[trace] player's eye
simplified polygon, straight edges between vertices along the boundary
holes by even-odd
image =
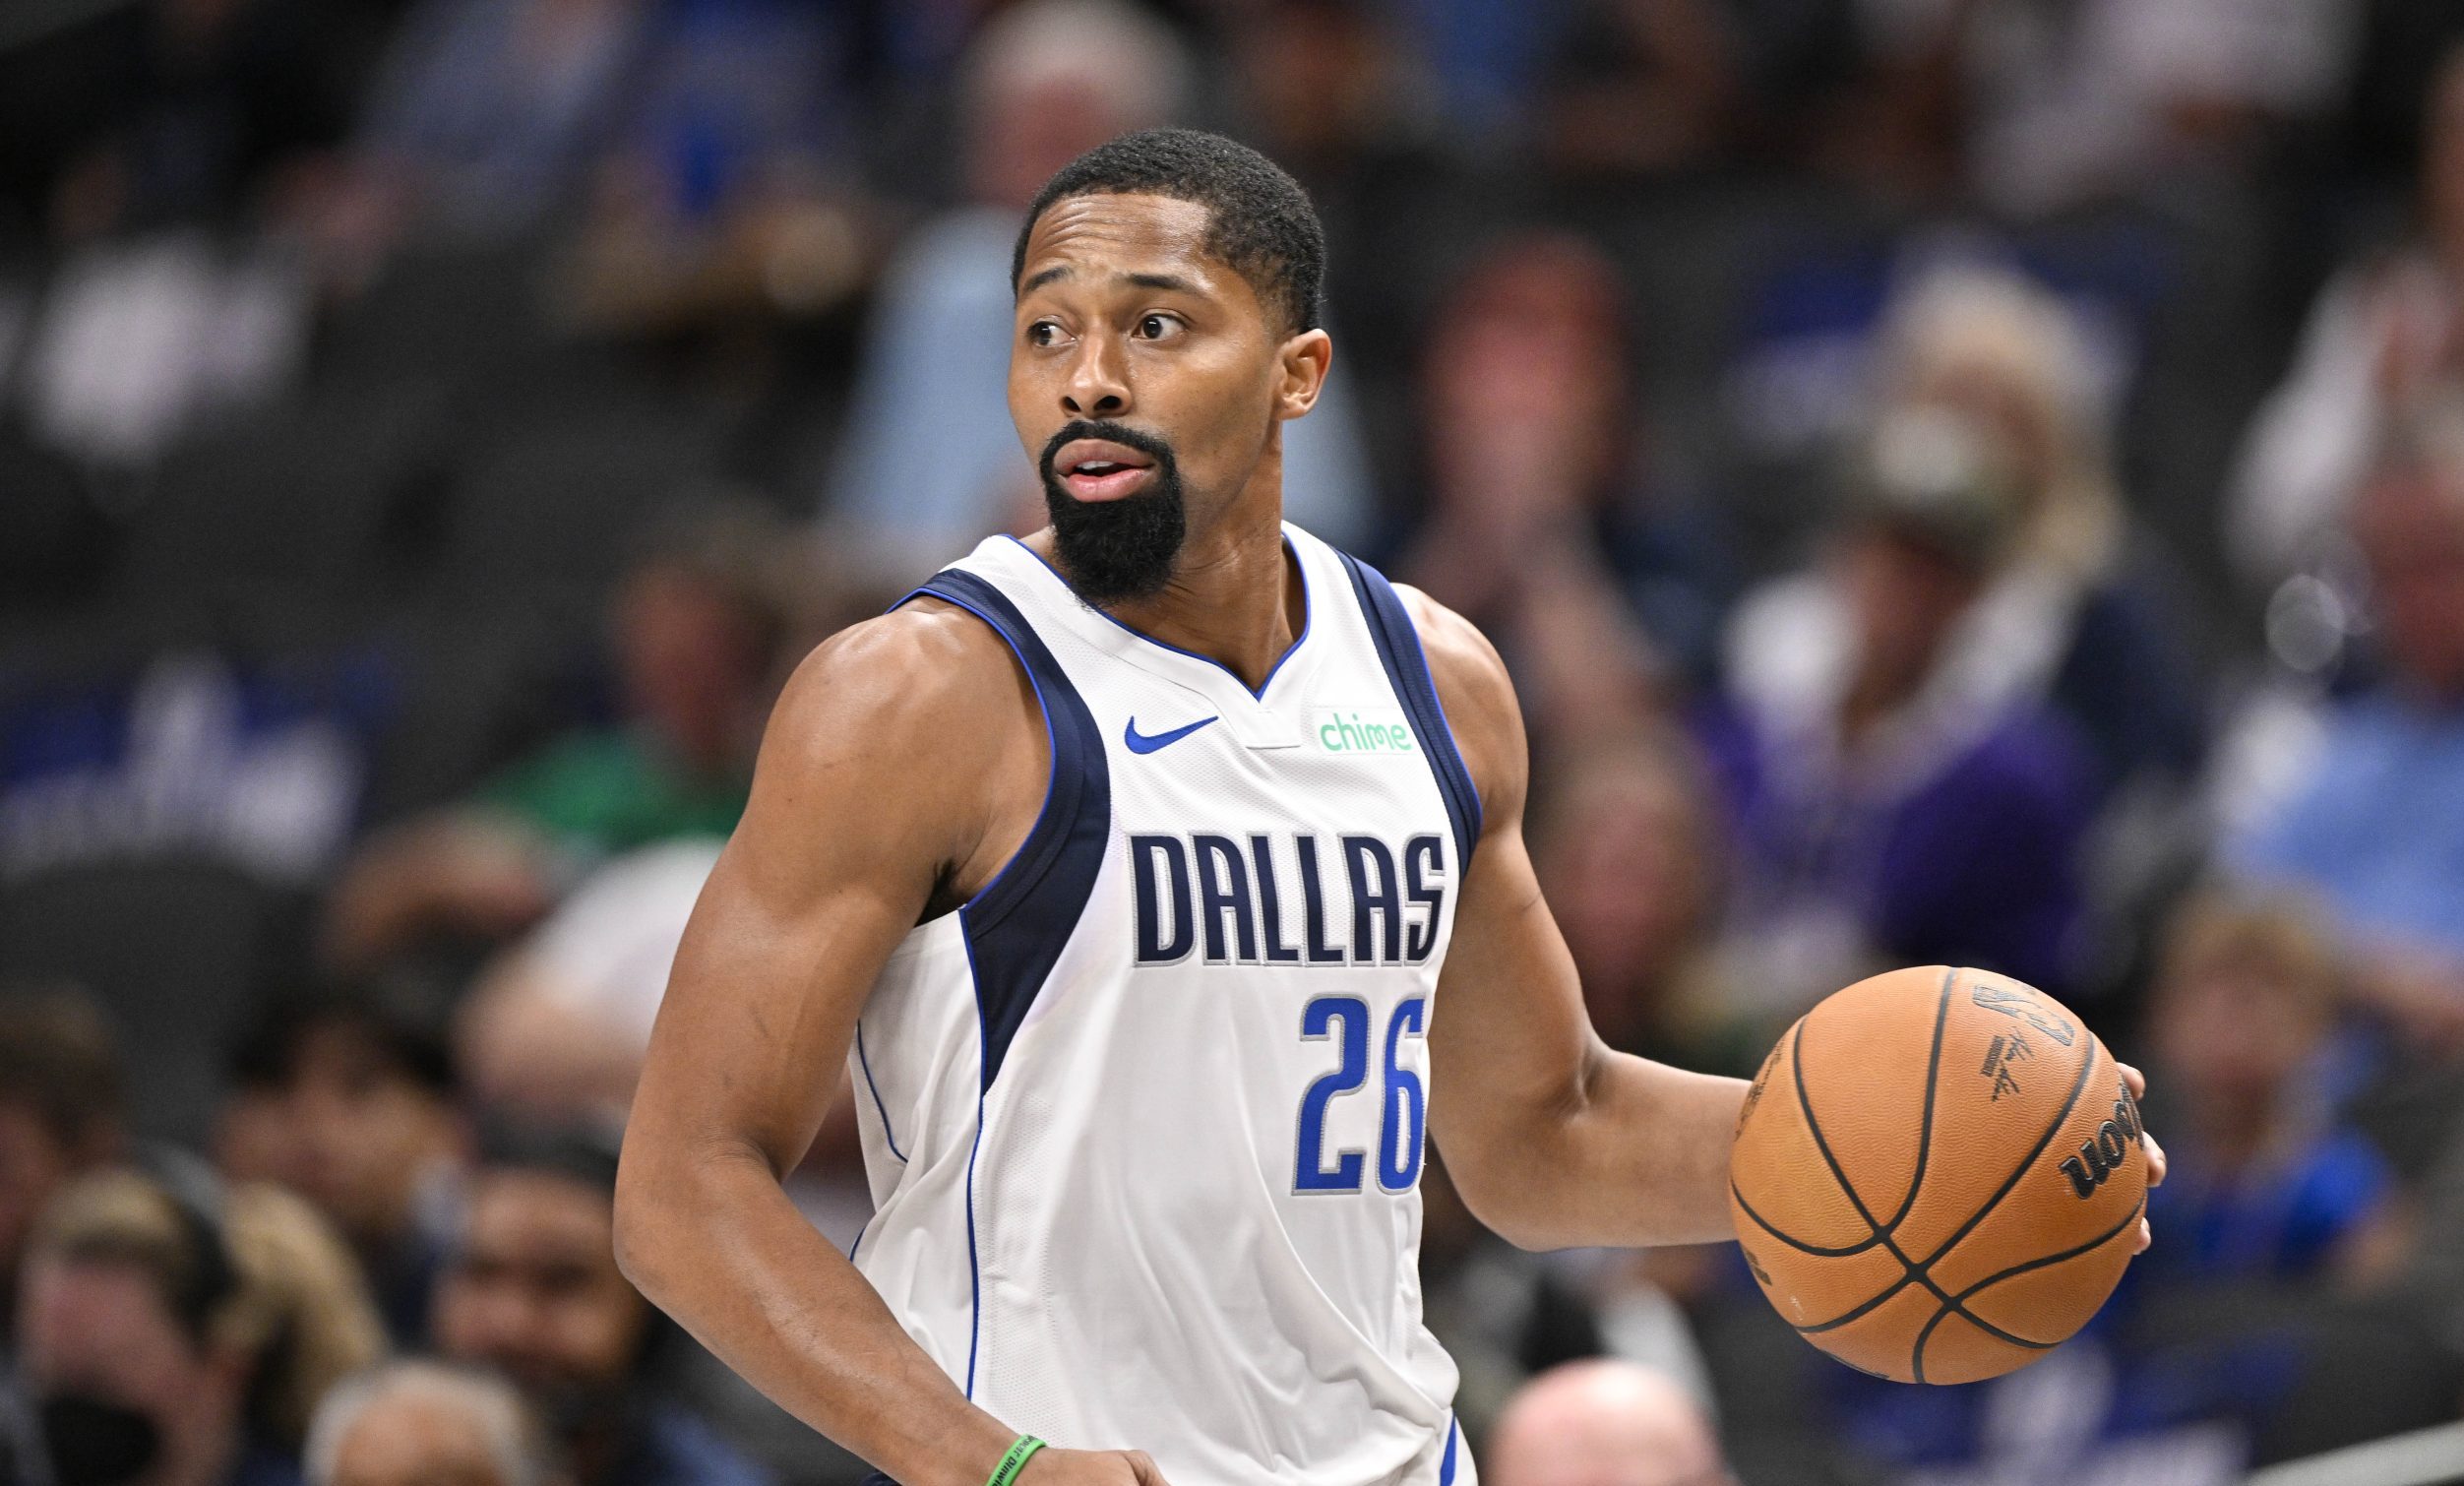
[[[1149,313],[1140,318],[1135,328],[1139,338],[1155,341],[1167,340],[1177,335],[1183,328],[1177,317],[1161,313]]]
[[[1026,338],[1031,346],[1045,347],[1058,343],[1062,333],[1057,325],[1048,320],[1033,323],[1026,331]]]

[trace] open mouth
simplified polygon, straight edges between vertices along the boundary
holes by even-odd
[[[1089,501],[1115,500],[1135,493],[1150,483],[1155,473],[1154,462],[1142,453],[1111,441],[1081,439],[1066,444],[1055,457],[1054,468],[1064,486],[1078,499]]]

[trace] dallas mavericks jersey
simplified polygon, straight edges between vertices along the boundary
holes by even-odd
[[[1003,636],[1034,685],[1051,738],[1052,774],[1041,814],[1011,863],[963,908],[915,928],[889,960],[861,1017],[850,1059],[876,1213],[850,1256],[923,1348],[979,1403],[1010,1425],[1070,1449],[1145,1449],[1175,1486],[1467,1484],[1473,1476],[1449,1411],[1456,1368],[1422,1325],[1417,1265],[1433,999],[1480,812],[1406,612],[1382,576],[1295,527],[1284,528],[1307,591],[1305,630],[1256,694],[1218,663],[1145,638],[1083,604],[1056,572],[1015,539],[996,537],[917,590],[963,607]]]

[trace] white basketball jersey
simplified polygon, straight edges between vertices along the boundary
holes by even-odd
[[[1051,739],[1052,774],[1042,813],[1013,861],[964,907],[914,929],[887,964],[862,1016],[851,1061],[876,1214],[850,1256],[917,1341],[975,1401],[1012,1426],[1067,1448],[1147,1450],[1175,1486],[1468,1484],[1473,1472],[1450,1416],[1456,1368],[1422,1324],[1417,1265],[1433,999],[1480,812],[1405,609],[1376,572],[1287,525],[1306,593],[1306,628],[1256,694],[1216,662],[1148,639],[1081,603],[1058,574],[1018,541],[995,537],[918,590],[966,608],[1004,637],[1035,687]]]

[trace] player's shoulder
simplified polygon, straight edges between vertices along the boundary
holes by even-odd
[[[1413,623],[1451,731],[1485,799],[1501,785],[1519,786],[1525,756],[1525,742],[1519,703],[1504,660],[1486,636],[1470,621],[1412,586],[1397,584],[1392,587]]]
[[[1038,725],[1034,697],[1004,639],[959,606],[926,595],[880,616],[848,627],[820,644],[800,661],[782,689],[770,721],[768,749],[807,758],[837,759],[863,754],[943,766],[1007,748],[1016,729]]]

